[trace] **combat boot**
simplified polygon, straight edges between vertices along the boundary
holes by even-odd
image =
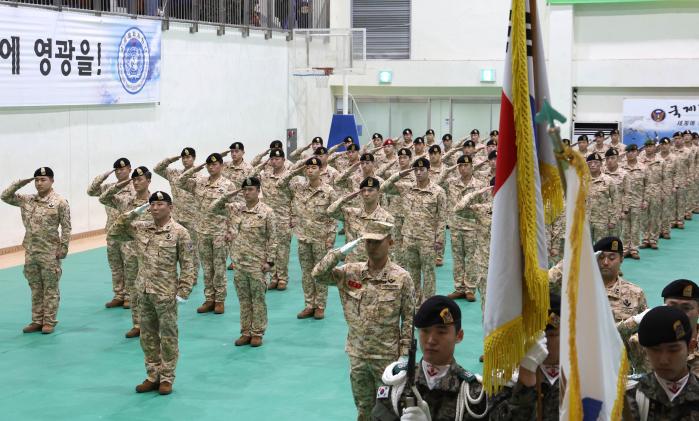
[[[128,331],[125,335],[126,338],[135,338],[140,336],[140,329],[135,327],[134,327]]]
[[[124,304],[124,300],[120,300],[116,298],[113,298],[113,299],[105,304],[105,307],[108,308],[122,307]]]
[[[476,300],[475,296],[473,292],[467,292],[465,298],[468,302],[475,302]]]
[[[222,302],[217,302],[215,303],[214,312],[216,314],[223,314],[225,309],[224,307],[224,303]]]
[[[205,301],[201,306],[197,308],[197,313],[205,313],[210,312],[214,310],[214,302],[212,301]]]
[[[313,315],[314,319],[319,320],[325,319],[324,318],[324,309],[322,308],[316,308],[313,313]]]
[[[156,383],[149,381],[147,378],[144,382],[136,386],[136,392],[139,393],[143,393],[153,391],[158,389],[159,385],[159,383],[155,382]]]
[[[50,334],[54,332],[54,326],[48,325],[44,325],[41,330],[42,334]]]
[[[305,308],[305,309],[298,313],[297,316],[298,319],[304,319],[312,317],[314,314],[314,309],[312,308]]]
[[[464,298],[466,298],[466,293],[459,291],[455,291],[449,294],[448,293],[448,298],[452,299],[453,300]]]
[[[242,346],[249,345],[251,342],[251,337],[249,336],[243,335],[237,339],[234,343],[235,346]]]
[[[262,337],[258,336],[252,337],[250,344],[251,347],[258,347],[262,345]]]
[[[158,389],[160,395],[168,395],[173,392],[172,391],[172,384],[169,382],[161,382]]]
[[[42,325],[35,323],[30,323],[30,324],[23,328],[23,333],[29,333],[38,332],[42,330]]]

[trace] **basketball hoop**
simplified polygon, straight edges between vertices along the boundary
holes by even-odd
[[[314,67],[308,71],[303,71],[295,72],[293,75],[297,77],[309,77],[315,80],[316,87],[320,88],[324,88],[328,87],[329,83],[329,78],[333,73],[334,67]]]

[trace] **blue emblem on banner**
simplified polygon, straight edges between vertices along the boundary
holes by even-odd
[[[136,94],[141,91],[147,81],[149,72],[150,62],[150,51],[145,34],[138,27],[132,27],[127,30],[122,37],[119,45],[117,67],[120,81],[125,90],[131,94]]]

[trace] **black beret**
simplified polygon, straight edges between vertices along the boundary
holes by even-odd
[[[493,150],[495,151],[491,151],[488,155],[488,160],[496,159],[497,157],[497,151]]]
[[[34,177],[43,176],[50,177],[54,177],[54,173],[52,169],[48,167],[41,167],[34,172]]]
[[[587,162],[594,161],[603,161],[603,158],[601,154],[595,152],[587,156],[586,160]]]
[[[425,168],[429,169],[430,167],[430,162],[427,158],[423,157],[419,157],[421,158],[416,159],[414,163],[413,162],[412,167],[419,168]]]
[[[249,178],[244,179],[242,183],[241,188],[250,187],[260,187],[261,185],[259,178],[255,177],[247,177]]]
[[[132,173],[131,177],[132,179],[139,176],[143,176],[150,177],[151,174],[148,168],[144,166],[138,166]]]
[[[688,316],[682,311],[676,308],[669,306],[659,306],[652,309],[644,315],[639,325],[638,334],[639,343],[645,347],[650,347],[659,345],[665,343],[671,343],[679,341],[690,342],[692,333],[691,325]]]
[[[243,143],[239,142],[234,142],[230,145],[229,149],[234,150],[244,150],[244,146]]]
[[[699,300],[699,286],[691,280],[685,279],[678,279],[670,283],[663,289],[661,294],[662,298],[675,298]]]
[[[674,138],[675,137],[680,137],[681,135],[682,134],[678,131],[676,132],[674,132],[672,137]]]
[[[692,135],[692,134],[691,130],[687,129],[683,131],[682,130],[682,135],[689,134],[687,135]]]
[[[358,146],[354,143],[351,144],[346,147],[347,152],[348,151],[357,151],[359,150]]]
[[[413,141],[414,144],[424,144],[424,138],[422,137],[416,137]]]
[[[619,154],[618,150],[614,148],[609,148],[605,153],[605,157],[618,156]]]
[[[317,136],[313,138],[311,143],[315,142],[318,143],[323,144],[323,140],[322,137]]]
[[[439,295],[435,295],[426,300],[419,308],[415,314],[414,319],[414,326],[417,328],[425,328],[437,325],[454,325],[458,332],[461,328],[461,311],[458,305],[451,299],[445,296]]]
[[[425,135],[434,135],[435,133],[433,129],[428,129],[425,133]]]
[[[635,144],[631,144],[626,147],[626,151],[629,152],[634,151],[638,151],[638,146]]]
[[[560,326],[561,304],[561,298],[558,294],[550,293],[550,303],[548,313],[548,318],[546,328],[546,330],[552,330],[557,328]]]
[[[208,164],[219,162],[217,163],[223,163],[223,158],[221,154],[219,153],[212,153],[207,157],[206,162]]]
[[[496,177],[492,177],[490,180],[489,184],[491,187],[495,186],[496,181]]]
[[[572,145],[571,144],[571,140],[567,138],[563,138],[565,139],[562,139],[562,143],[566,144],[568,146]]]
[[[670,143],[670,139],[668,137],[664,137],[660,139],[659,144],[668,144]]]
[[[412,130],[409,128],[405,128],[402,133],[403,135],[410,134],[412,135]]]
[[[375,133],[372,135],[372,139],[383,139],[382,135],[379,133]]]
[[[398,152],[398,156],[406,156],[411,157],[412,155],[412,153],[410,149],[406,148],[401,148]]]
[[[270,149],[282,149],[283,147],[283,143],[279,140],[273,140],[270,144]]]
[[[617,129],[613,129],[610,131],[610,135],[619,134],[619,130]]]
[[[493,130],[490,132],[490,136],[497,136],[499,135],[499,131],[497,130]]]
[[[623,243],[618,237],[610,236],[601,239],[595,243],[593,249],[596,253],[598,251],[609,252],[615,252],[623,255]]]
[[[380,187],[380,182],[377,178],[371,177],[366,177],[360,184],[359,188],[361,189],[365,187],[369,187],[378,188]]]
[[[472,164],[472,157],[469,155],[461,155],[457,160],[457,164]]]
[[[475,142],[469,139],[463,142],[462,147],[475,147]]]
[[[185,147],[181,152],[181,157],[188,156],[196,157],[196,153],[194,149],[190,147]]]
[[[150,195],[148,202],[151,203],[155,201],[164,201],[170,204],[172,204],[172,200],[171,196],[167,193],[162,191],[157,191],[153,193]]]
[[[354,140],[352,136],[348,136],[343,139],[343,143],[345,143],[349,142],[354,143]]]
[[[374,155],[370,153],[363,153],[360,157],[360,162],[374,162],[375,160]]]
[[[645,146],[655,146],[655,141],[652,139],[647,139],[644,143]]]
[[[284,158],[285,156],[285,154],[283,150],[281,149],[273,149],[270,151],[269,158],[278,157]]]
[[[445,140],[452,140],[452,135],[448,133],[442,136],[442,140],[444,141]]]
[[[595,137],[603,137],[605,136],[603,131],[598,131],[595,133]]]
[[[470,133],[471,135],[476,134],[480,134],[479,130],[477,129],[473,129]]]
[[[119,158],[114,162],[113,167],[114,169],[123,168],[131,165],[129,160],[126,158]]]
[[[486,142],[486,146],[496,146],[497,144],[498,143],[494,140],[491,139]]]
[[[327,148],[320,146],[314,150],[314,155],[326,155],[328,152]]]
[[[305,161],[305,165],[308,166],[321,166],[321,162],[318,158],[312,157]]]
[[[578,135],[578,139],[577,137],[578,142],[583,141],[589,141],[588,136],[584,134],[579,136]]]
[[[431,145],[428,150],[428,153],[431,154],[436,153],[440,153],[441,155],[441,148],[440,146],[435,144],[436,145]]]
[[[693,139],[698,139],[699,137],[699,133],[695,132],[692,133]]]

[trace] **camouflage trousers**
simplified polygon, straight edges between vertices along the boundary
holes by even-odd
[[[607,228],[607,234],[602,236],[602,238],[606,236],[615,236],[621,238],[622,238],[622,231],[624,222],[621,219],[616,221],[613,228]]]
[[[378,359],[362,358],[354,356],[350,356],[350,381],[355,404],[358,412],[357,421],[369,421],[372,410],[375,404],[377,390],[382,384],[381,377],[385,368],[395,360],[391,359]]]
[[[304,295],[305,308],[318,308],[323,309],[326,307],[328,292],[328,286],[315,282],[311,276],[312,271],[314,267],[325,255],[330,248],[325,242],[321,243],[315,242],[306,242],[298,241],[298,253],[300,264],[302,271],[302,284]]]
[[[684,216],[686,212],[687,206],[687,190],[684,186],[679,188],[675,194],[676,198],[675,203],[675,210],[674,215],[675,221],[679,222],[684,220]]]
[[[445,248],[444,246],[446,245],[446,229],[442,234],[441,239],[443,247],[440,250],[436,251],[436,258],[438,259],[442,259],[443,261]]]
[[[173,383],[175,376],[175,369],[179,354],[178,349],[178,330],[177,317],[178,313],[177,302],[174,296],[166,296],[148,293],[139,293],[139,313],[141,317],[141,326],[140,343],[144,353],[147,376],[151,382],[166,382]]]
[[[665,196],[662,202],[661,233],[669,233],[671,229],[672,224],[675,220],[674,216],[675,198],[674,192],[670,194]]]
[[[622,228],[623,236],[622,241],[624,245],[624,251],[627,252],[638,251],[639,244],[641,233],[641,215],[646,212],[637,207],[629,207],[629,211],[623,220],[623,230]]]
[[[267,308],[265,298],[267,287],[264,273],[259,269],[246,268],[236,267],[236,271],[234,277],[234,283],[239,301],[240,311],[240,331],[242,336],[255,336],[262,337],[267,327]]]
[[[453,264],[454,291],[465,293],[470,292],[475,294],[476,286],[475,280],[476,269],[474,263],[474,258],[477,248],[478,235],[476,230],[463,230],[450,228],[451,245]]]
[[[57,322],[56,318],[60,299],[59,286],[59,282],[62,272],[60,260],[56,259],[55,254],[51,254],[25,253],[24,275],[28,282],[31,293],[32,323],[40,325],[46,325],[55,326]]]
[[[436,253],[434,246],[434,241],[419,239],[405,236],[403,240],[404,244],[405,257],[407,261],[407,268],[415,285],[416,303],[422,303],[427,299],[435,295],[436,291],[435,261]]]
[[[134,246],[131,242],[122,243],[121,249],[125,264],[125,284],[129,299],[132,318],[132,326],[139,329],[139,305],[138,303],[139,295],[136,289],[136,280],[138,273],[138,261],[137,252]]]
[[[198,233],[197,239],[198,243],[199,256],[203,270],[204,286],[205,302],[224,302],[227,294],[226,261],[228,249],[223,235],[214,235]]]
[[[589,223],[591,238],[593,244],[603,238],[609,235],[609,231],[608,224],[606,218],[601,221],[593,219],[594,218],[589,218]]]
[[[657,243],[661,231],[662,213],[662,203],[659,197],[649,197],[647,201],[648,203],[648,207],[642,211],[641,216],[642,238],[643,242]]]
[[[289,226],[289,222],[288,218],[285,220],[280,218],[276,230],[276,235],[278,240],[276,256],[274,260],[275,264],[273,268],[272,278],[277,281],[283,281],[288,282],[288,270],[290,253],[291,237],[292,230]]]
[[[121,243],[107,237],[107,255],[112,277],[112,286],[114,295],[113,299],[122,300],[129,300],[129,294],[125,285],[125,260],[121,250]]]
[[[194,228],[194,221],[185,221],[176,219],[182,226],[186,228],[190,236],[191,241],[194,246],[192,250],[192,254],[195,271],[195,277],[194,284],[196,284],[199,272],[200,264],[199,254],[197,245],[198,245],[197,237],[198,238],[196,230]]]
[[[490,244],[490,232],[482,229],[478,234],[477,250],[474,254],[474,260],[477,270],[476,285],[481,298],[481,305],[483,314],[484,314],[486,295],[486,291],[488,271]]]
[[[393,249],[393,260],[400,266],[407,269],[407,261],[405,255],[402,232],[401,233],[404,222],[404,218],[400,217],[394,217],[394,223],[395,227],[394,232],[395,235]]]

